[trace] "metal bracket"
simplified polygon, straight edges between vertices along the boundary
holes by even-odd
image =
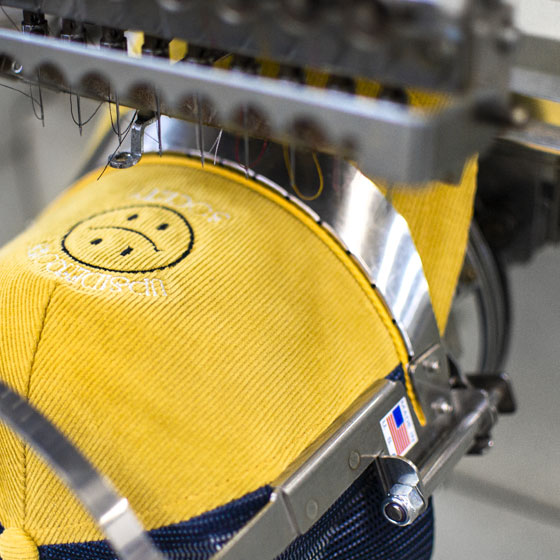
[[[123,151],[109,157],[109,164],[111,168],[122,169],[131,167],[137,164],[141,159],[144,152],[144,136],[146,127],[157,120],[157,115],[153,113],[143,113],[139,112],[131,128],[131,148],[130,152]]]
[[[453,405],[450,396],[450,379],[447,355],[440,341],[411,362],[408,367],[410,376],[428,422],[433,421],[442,414],[450,414],[453,410]]]
[[[433,444],[422,449],[422,454],[417,464],[403,457],[379,457],[378,466],[387,495],[382,507],[384,516],[391,522],[399,526],[409,525],[425,511],[429,498],[437,486],[443,481],[460,459],[468,452],[482,452],[483,442],[488,446],[490,430],[497,420],[497,412],[511,413],[515,410],[514,397],[509,379],[504,375],[495,376],[479,375],[468,378],[484,389],[471,388],[451,390],[451,397],[454,404],[453,412],[445,423],[429,427],[438,432]]]
[[[391,102],[259,76],[189,63],[171,64],[156,57],[133,58],[112,49],[97,49],[66,41],[0,30],[0,55],[8,56],[2,68],[23,68],[16,73],[6,72],[10,77],[99,100],[114,101],[117,97],[122,105],[139,108],[247,134],[266,130],[266,138],[298,146],[305,146],[354,159],[367,176],[384,178],[397,183],[422,183],[437,179],[455,183],[460,177],[466,158],[487,147],[505,123],[482,118],[479,109],[487,94],[475,94],[463,97],[459,102],[432,114]],[[247,115],[258,115],[256,132],[244,128]],[[195,112],[193,101],[196,97],[202,99],[202,106]],[[500,100],[490,94],[493,108]]]

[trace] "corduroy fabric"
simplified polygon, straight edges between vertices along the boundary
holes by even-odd
[[[414,242],[422,260],[424,270],[429,286],[432,303],[440,331],[444,332],[456,287],[463,263],[468,240],[474,205],[478,164],[477,158],[473,158],[466,164],[459,186],[436,182],[422,189],[412,190],[395,189],[392,193],[392,202],[396,210],[407,220]]]
[[[444,333],[454,294],[464,260],[473,213],[477,184],[478,159],[476,156],[469,159],[465,165],[458,185],[436,182],[418,186],[392,184],[391,201],[396,210],[406,219],[417,249],[421,257],[425,275],[429,285],[433,308],[441,334]],[[436,113],[448,107],[452,102],[449,96],[436,93],[417,90],[407,90],[411,106],[429,114]],[[382,190],[387,191],[387,185],[382,181],[375,181]],[[374,87],[375,83],[369,83],[375,97],[378,93]]]
[[[30,229],[0,252],[0,300],[6,310],[0,319],[2,377],[60,427],[129,500],[148,530],[184,521],[240,497],[272,481],[369,386],[403,362],[404,345],[379,298],[354,262],[325,231],[293,204],[234,173],[177,157],[147,158],[130,170],[88,176],[59,199]],[[96,540],[102,536],[71,495],[34,454],[2,428],[0,443],[0,521],[6,527],[24,529],[38,545]],[[129,232],[137,223],[150,240]],[[106,246],[107,252],[100,255],[95,250]],[[188,221],[190,231],[176,214]]]
[[[34,542],[24,530],[16,528],[10,528],[0,533],[0,557],[3,560],[39,560],[39,552]]]

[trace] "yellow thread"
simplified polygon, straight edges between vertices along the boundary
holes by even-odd
[[[316,193],[312,196],[307,196],[302,193],[297,186],[289,158],[288,147],[284,145],[283,151],[285,164],[290,178],[291,185],[298,197],[305,201],[313,201],[320,197],[324,189],[324,178],[321,167],[319,163],[318,158],[315,152],[312,153],[312,157],[318,173],[319,181],[319,187]]]

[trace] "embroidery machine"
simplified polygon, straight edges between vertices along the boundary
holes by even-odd
[[[87,171],[105,164],[122,170],[136,165],[145,153],[179,152],[230,168],[272,186],[303,205],[319,222],[324,222],[370,276],[405,341],[409,357],[407,370],[424,415],[411,418],[418,442],[401,456],[388,444],[380,424],[388,410],[410,397],[403,386],[390,380],[364,396],[290,468],[275,487],[274,500],[216,555],[216,559],[275,558],[297,537],[307,532],[373,461],[377,465],[387,496],[379,506],[389,522],[407,527],[424,512],[435,488],[467,452],[480,454],[488,448],[498,413],[511,413],[516,408],[508,378],[500,372],[508,344],[508,298],[500,262],[528,259],[543,244],[560,240],[559,123],[547,117],[540,100],[560,101],[560,42],[519,33],[511,7],[500,0],[210,0],[72,2],[9,0],[0,5],[23,10],[21,31],[0,29],[0,70],[3,77],[33,87],[38,99],[43,88],[113,104],[118,145],[116,151],[109,132],[87,166]],[[459,183],[467,160],[480,152],[476,216],[460,282],[463,289],[475,286],[482,342],[475,375],[466,375],[453,351],[454,337],[451,327],[442,341],[419,255],[402,217],[388,205],[395,190],[424,190],[430,182]],[[88,508],[122,559],[159,558],[128,506],[63,436],[27,404],[5,386],[0,397],[1,417],[48,459]],[[301,195],[294,178],[320,176],[320,197]],[[172,65],[169,60],[171,40],[188,44]],[[426,106],[411,104],[411,91],[430,91]],[[144,33],[141,51],[133,53],[131,29]],[[385,185],[385,195],[367,190],[369,179]],[[128,126],[122,125],[125,108],[130,108]],[[363,225],[362,235],[356,235],[356,222]]]

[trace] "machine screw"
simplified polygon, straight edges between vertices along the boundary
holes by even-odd
[[[441,366],[439,360],[435,359],[431,360],[426,360],[422,363],[427,372],[434,374],[438,372],[439,372]]]
[[[508,26],[501,30],[500,31],[496,39],[496,43],[498,48],[503,52],[508,53],[515,49],[519,41],[520,37],[520,32],[516,28],[512,26]]]
[[[528,113],[527,109],[521,106],[515,106],[511,111],[510,116],[512,125],[519,127],[525,126],[528,122],[530,118],[529,111]]]

